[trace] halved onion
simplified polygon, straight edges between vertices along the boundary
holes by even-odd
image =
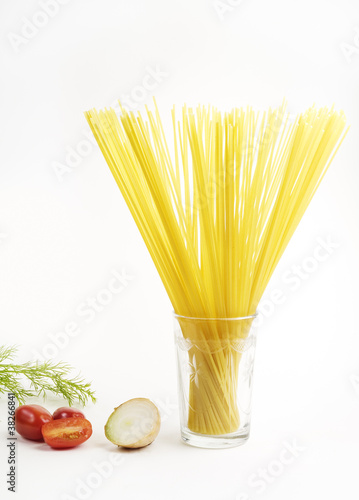
[[[138,448],[146,446],[152,443],[159,433],[160,427],[160,415],[158,410],[154,403],[146,398],[136,398],[128,401],[116,408],[109,418],[105,426],[105,434],[108,440],[116,445],[128,448]]]

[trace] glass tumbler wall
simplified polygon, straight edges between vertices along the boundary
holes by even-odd
[[[195,318],[175,315],[175,339],[177,355],[179,404],[182,440],[191,445],[207,448],[221,448],[237,446],[244,443],[249,438],[254,357],[256,340],[255,315],[241,318]]]

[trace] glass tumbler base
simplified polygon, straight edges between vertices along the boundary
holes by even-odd
[[[196,433],[191,431],[187,429],[182,429],[181,434],[182,440],[187,444],[196,447],[210,449],[220,449],[231,448],[239,446],[245,444],[249,437],[249,428],[245,428],[247,429],[243,429],[241,433],[235,433],[223,435],[209,435]]]

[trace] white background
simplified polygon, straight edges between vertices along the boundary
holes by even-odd
[[[358,198],[359,68],[359,4],[353,0],[244,0],[240,2],[140,0],[65,0],[53,17],[47,20],[39,0],[2,0],[0,6],[1,31],[0,312],[1,343],[20,345],[19,362],[47,354],[73,364],[93,385],[99,401],[85,410],[95,429],[91,440],[78,449],[62,452],[19,439],[17,451],[17,499],[80,499],[79,483],[94,480],[97,487],[82,493],[82,498],[252,500],[277,500],[357,498],[359,398],[358,282],[359,278]],[[88,141],[83,110],[111,105],[116,99],[133,93],[138,110],[151,103],[151,94],[155,95],[169,135],[171,104],[213,103],[222,108],[251,104],[259,109],[277,105],[286,97],[291,114],[300,112],[313,103],[336,106],[344,110],[352,128],[278,267],[261,306],[266,315],[259,331],[256,364],[251,438],[244,447],[218,451],[194,449],[180,443],[171,310],[171,306],[144,245],[99,150]],[[161,432],[154,445],[136,452],[119,451],[104,438],[103,427],[113,407],[132,397],[150,397],[159,403],[164,419]],[[134,277],[125,288],[88,322],[76,312],[78,306],[108,286],[114,269]],[[0,405],[0,497],[10,498],[6,491],[6,397],[2,397]],[[70,322],[76,322],[78,330],[65,347],[54,349],[53,335],[63,331]],[[124,459],[97,485],[95,466],[115,456]],[[302,450],[288,465],[277,467],[283,448],[294,440]],[[277,472],[262,490],[250,482],[262,468]],[[332,241],[336,246],[319,263],[312,260],[319,241]],[[68,152],[77,148],[82,152],[73,168],[59,176],[58,164],[66,165]],[[295,265],[312,269],[296,284],[283,282],[283,277],[293,276]],[[156,68],[161,72],[152,92],[142,90],[144,78]],[[273,305],[270,294],[275,288],[283,291],[284,303]],[[50,399],[46,405],[51,411],[64,403]],[[31,33],[31,21],[44,24]]]

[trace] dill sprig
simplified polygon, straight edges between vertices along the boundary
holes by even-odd
[[[71,366],[63,362],[55,363],[48,361],[42,363],[38,362],[28,362],[21,364],[16,364],[12,363],[15,357],[17,350],[17,346],[0,346],[0,394],[7,392],[13,393],[20,404],[24,404],[27,397],[40,396],[46,397],[48,391],[67,400],[70,406],[77,401],[83,405],[87,403],[90,398],[94,403],[96,400],[94,393],[90,387],[90,383],[85,383],[84,379],[79,376],[69,378],[69,374],[73,370]],[[30,383],[30,389],[24,387],[22,380],[25,377]]]

